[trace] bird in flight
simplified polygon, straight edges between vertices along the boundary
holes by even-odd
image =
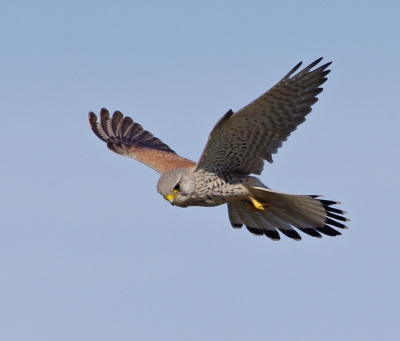
[[[273,240],[280,240],[280,233],[295,240],[302,240],[298,230],[313,237],[321,238],[321,234],[335,236],[342,234],[334,228],[347,228],[343,223],[349,220],[343,216],[347,213],[333,206],[340,202],[320,199],[318,195],[294,195],[282,193],[268,188],[256,177],[250,174],[260,175],[264,166],[264,160],[273,163],[272,156],[293,131],[303,122],[316,102],[329,73],[328,66],[332,63],[327,63],[314,69],[322,59],[321,57],[296,74],[302,63],[298,63],[281,81],[254,101],[235,113],[231,109],[218,121],[212,130],[203,152],[197,163],[176,154],[171,148],[130,118],[117,111],[111,117],[107,109],[101,109],[99,123],[94,112],[89,112],[89,121],[92,131],[114,152],[137,160],[152,168],[161,174],[157,187],[158,192],[173,205],[181,207],[196,206],[214,206],[227,204],[230,223],[235,228],[240,228],[244,225],[254,235],[264,235]]]

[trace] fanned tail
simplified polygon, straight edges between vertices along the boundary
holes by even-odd
[[[253,208],[250,202],[246,201],[236,202],[228,204],[228,211],[231,224],[234,228],[241,228],[244,224],[250,232],[256,235],[265,235],[273,240],[279,240],[280,238],[278,231],[290,238],[297,240],[301,240],[301,236],[294,228],[314,237],[321,238],[323,234],[330,236],[336,236],[342,234],[333,228],[347,229],[347,227],[343,222],[350,221],[343,216],[347,213],[331,206],[341,203],[334,201],[319,199],[320,196],[312,195],[297,195],[285,194],[261,187],[254,187],[252,190],[254,197],[265,205],[265,210],[260,210]]]

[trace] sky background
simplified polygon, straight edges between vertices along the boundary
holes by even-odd
[[[0,105],[1,111],[0,132],[0,340],[308,340],[400,340],[400,251],[399,204],[400,58],[399,1],[146,1],[3,1],[0,5]],[[230,228],[226,207],[181,209],[168,204],[156,191],[157,173],[134,160],[111,153],[89,128],[86,113],[104,108],[122,111],[185,157],[197,161],[214,124],[228,109],[238,110],[273,86],[300,60],[307,64],[322,56],[332,63],[329,79],[314,110],[274,157],[274,165],[267,164],[260,180],[273,189],[294,194],[323,194],[326,199],[339,200],[351,221],[342,236],[317,239],[304,235],[301,243],[285,238],[278,242]]]

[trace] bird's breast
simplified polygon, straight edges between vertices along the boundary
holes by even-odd
[[[217,174],[208,172],[203,172],[201,173],[196,173],[195,179],[196,183],[195,190],[192,194],[188,204],[191,206],[216,206],[230,202],[242,200],[248,196],[249,192],[244,184],[248,177],[238,174],[226,172]]]

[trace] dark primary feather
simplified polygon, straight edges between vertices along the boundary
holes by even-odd
[[[124,117],[121,112],[116,111],[111,118],[107,109],[102,108],[100,114],[100,122],[97,122],[97,117],[93,112],[89,112],[89,122],[92,130],[102,141],[106,142],[109,149],[119,154],[126,155],[129,146],[143,147],[170,152],[176,154],[173,150],[159,139],[155,137],[149,132],[143,129],[143,128],[140,124],[136,123],[129,117]]]
[[[124,117],[122,113],[117,111],[110,117],[108,110],[103,108],[100,113],[100,122],[97,122],[97,117],[93,112],[89,112],[89,122],[92,130],[102,141],[106,142],[108,148],[112,151],[121,155],[133,158],[152,168],[161,174],[176,168],[189,167],[193,167],[195,163],[178,155],[168,146],[159,139],[153,136],[153,134],[143,129],[141,125],[135,122],[129,117]]]

